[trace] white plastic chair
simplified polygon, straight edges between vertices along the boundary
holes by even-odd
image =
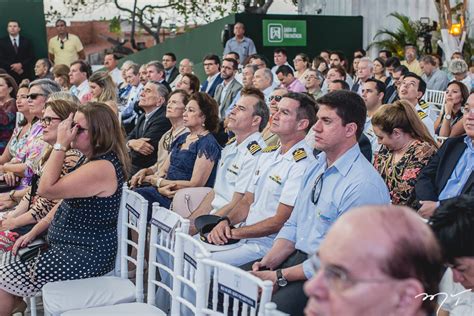
[[[231,314],[235,316],[240,315],[246,316],[247,315],[265,315],[265,304],[270,302],[271,298],[273,285],[271,281],[267,280],[263,281],[248,272],[236,267],[209,259],[200,259],[198,261],[197,297],[196,301],[197,307],[196,315],[227,315]],[[219,292],[223,297],[223,311],[218,311]],[[232,311],[229,311],[230,301],[232,304]],[[261,295],[259,300],[259,290],[261,290]],[[210,291],[211,297],[208,301],[209,294]],[[210,288],[212,278],[212,290]]]
[[[268,302],[270,303],[265,304],[265,316],[289,316],[289,314],[287,314],[278,310],[277,311],[277,307],[276,303],[272,302]]]
[[[188,232],[189,228],[189,220],[184,219],[175,213],[160,207],[156,202],[153,206],[153,215],[151,223],[148,283],[148,295],[146,304],[138,302],[90,308],[86,309],[69,311],[61,315],[66,316],[93,315],[167,315],[167,312],[163,311],[155,306],[155,293],[158,288],[162,288],[166,290],[170,296],[173,296],[174,303],[174,284],[172,289],[166,284],[157,279],[157,269],[165,270],[172,275],[175,270],[179,271],[178,267],[182,267],[182,262],[191,258],[199,251],[203,251],[204,255],[210,256],[199,244],[197,241],[193,241],[191,247],[183,243],[188,243],[191,238],[180,231]],[[158,260],[157,251],[165,251],[174,257],[174,264],[173,271]],[[180,315],[176,314],[171,313],[173,315]]]
[[[173,294],[172,292],[173,300],[171,310],[171,315],[185,315],[187,311],[191,312],[194,316],[196,313],[196,294],[198,289],[196,285],[197,269],[197,258],[210,258],[211,255],[199,241],[191,236],[179,232],[176,236],[176,255],[174,265]]]
[[[115,275],[110,275],[92,278],[48,283],[43,288],[43,303],[46,315],[59,315],[67,311],[81,308],[110,305],[136,301],[143,302],[144,298],[143,282],[144,278],[144,265],[147,219],[148,201],[139,194],[130,190],[124,185],[119,215],[119,234],[120,238],[118,250],[118,255],[120,259],[120,265],[116,264]],[[134,263],[136,270],[136,278],[135,285],[128,277],[128,262]],[[138,242],[129,239],[129,230],[136,232],[138,236]],[[137,259],[128,255],[128,247],[136,248]]]
[[[431,119],[436,120],[440,113],[443,108],[445,101],[446,93],[445,91],[435,90],[426,90],[425,94],[423,98],[429,105],[428,114]]]

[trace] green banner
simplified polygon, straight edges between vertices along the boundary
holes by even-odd
[[[306,46],[307,42],[306,29],[306,21],[290,20],[263,20],[263,46]]]

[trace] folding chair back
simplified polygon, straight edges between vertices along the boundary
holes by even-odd
[[[157,258],[157,254],[162,258],[168,258],[174,262],[175,258],[175,238],[177,229],[186,234],[189,232],[189,220],[182,217],[178,214],[163,207],[160,207],[158,203],[153,203],[153,215],[151,221],[149,258],[148,281],[148,303],[154,305],[156,297],[156,287],[163,289],[172,297],[174,291],[171,289],[172,281],[168,285],[163,280],[167,276],[173,278],[173,263],[167,262],[168,264]],[[158,270],[161,277],[159,281],[157,276]]]
[[[120,244],[121,262],[121,278],[126,279],[128,278],[128,263],[130,262],[134,264],[136,268],[136,292],[137,302],[143,302],[144,298],[144,288],[143,290],[144,272],[145,249],[146,235],[147,219],[148,201],[138,193],[124,188],[123,194],[124,208],[125,208],[121,215],[121,240]],[[129,246],[136,250],[137,258],[135,259],[128,254]],[[138,235],[138,242],[133,241],[131,237],[134,233]],[[131,234],[128,234],[130,229]]]
[[[196,300],[197,308],[196,315],[227,315],[231,314],[235,316],[240,315],[246,316],[249,315],[264,315],[266,311],[264,307],[266,303],[270,302],[273,286],[271,281],[264,281],[239,268],[220,262],[209,259],[200,259],[198,261],[197,299]],[[223,308],[222,313],[218,311],[219,292],[223,297]],[[232,305],[232,311],[229,311],[229,305]],[[259,299],[259,291],[261,291],[260,301]],[[211,282],[212,278],[212,288],[210,288]],[[209,293],[211,296],[208,302]]]
[[[196,282],[197,272],[197,257],[207,258],[211,255],[199,241],[191,236],[178,232],[176,236],[173,289],[173,301],[171,311],[171,315],[181,315],[186,314],[182,309],[182,305],[194,314],[196,314],[196,304],[195,302],[197,290]]]
[[[436,120],[444,105],[445,101],[446,93],[445,91],[435,90],[426,90],[425,94],[423,98],[429,105],[428,113],[427,113],[431,119]]]

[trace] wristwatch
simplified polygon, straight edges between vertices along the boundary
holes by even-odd
[[[57,151],[62,151],[66,152],[67,150],[67,148],[59,143],[55,143],[53,146],[53,149]]]
[[[276,270],[277,282],[278,286],[281,287],[285,287],[288,283],[288,282],[284,277],[281,269],[277,269],[279,270]]]
[[[447,114],[443,117],[447,120],[451,120],[452,118],[453,117],[449,114]]]

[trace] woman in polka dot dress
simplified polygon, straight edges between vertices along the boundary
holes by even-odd
[[[21,261],[16,255],[0,265],[0,316],[9,315],[21,302],[21,297],[33,296],[48,282],[94,277],[106,274],[113,269],[117,250],[117,223],[119,206],[121,198],[121,188],[126,176],[129,163],[124,139],[116,116],[107,105],[100,103],[87,103],[79,108],[77,113],[59,124],[57,142],[46,166],[38,188],[38,194],[49,199],[64,199],[54,215],[48,230],[48,249],[28,262]],[[80,150],[90,161],[64,177],[60,177],[65,151],[71,146]],[[20,244],[25,244],[31,240],[19,240]],[[43,221],[36,225],[46,225]]]

